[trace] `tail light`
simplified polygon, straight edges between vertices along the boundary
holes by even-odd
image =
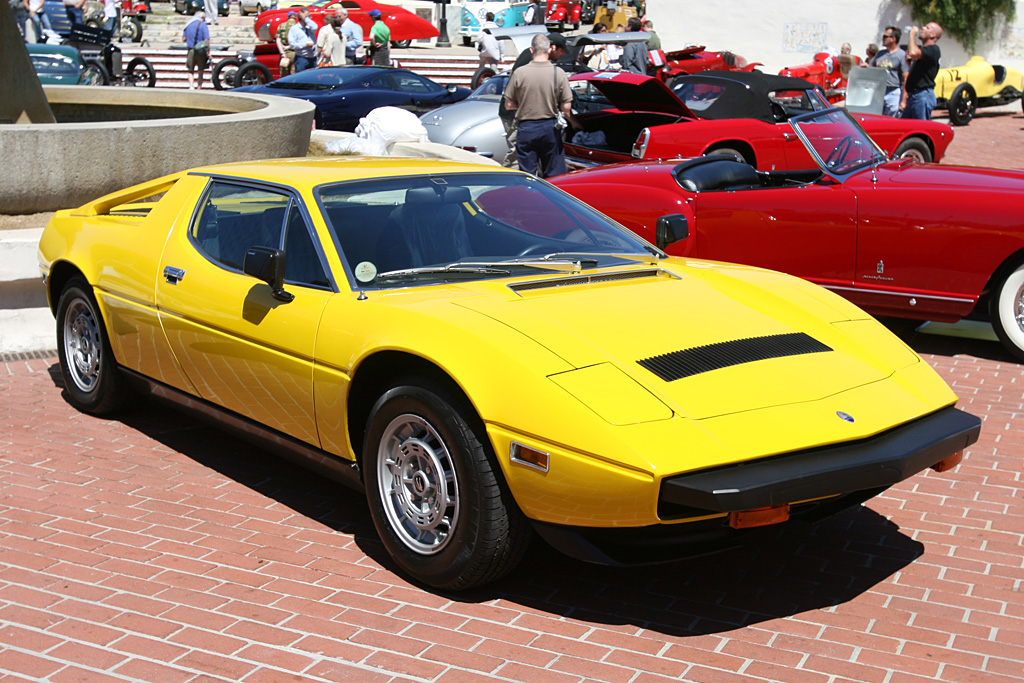
[[[631,154],[634,158],[644,158],[649,141],[650,135],[650,128],[643,128],[633,146]]]

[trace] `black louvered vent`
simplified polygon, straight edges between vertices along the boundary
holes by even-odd
[[[539,289],[593,284],[621,280],[627,280],[657,277],[662,271],[655,269],[651,270],[630,271],[611,273],[593,276],[583,276],[549,279],[533,282],[514,284],[509,287],[514,291],[525,291]]]
[[[731,366],[767,359],[831,351],[831,348],[804,333],[785,334],[750,338],[719,343],[677,351],[636,361],[642,366],[666,381],[671,381]]]

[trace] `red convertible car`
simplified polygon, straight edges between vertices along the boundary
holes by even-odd
[[[401,7],[376,2],[372,0],[319,0],[309,5],[311,18],[319,27],[323,26],[325,14],[334,13],[335,7],[343,7],[348,10],[350,19],[359,25],[363,30],[364,40],[368,38],[373,21],[367,13],[375,8],[381,12],[383,21],[391,31],[392,44],[398,47],[406,47],[413,39],[429,39],[439,35],[438,29],[427,20]],[[287,13],[298,8],[286,7],[287,3],[281,3],[279,9],[266,11],[258,15],[253,25],[259,41],[274,42],[278,25],[287,19]]]
[[[1012,354],[1024,361],[1024,236],[1019,207],[1024,188],[1024,172],[926,164],[910,159],[889,159],[846,110],[832,109],[792,118],[793,131],[817,163],[814,170],[765,172],[729,158],[710,156],[687,160],[604,166],[552,178],[550,182],[602,211],[672,254],[754,265],[793,274],[829,288],[875,315],[952,322],[975,313],[990,317],[998,337]]]
[[[798,138],[789,120],[794,115],[827,109],[831,106],[816,87],[803,80],[755,72],[711,71],[675,77],[670,86],[650,76],[619,72],[580,73],[569,78],[577,91],[597,89],[615,108],[578,116],[584,131],[576,131],[566,140],[566,152],[571,168],[639,159],[659,159],[717,154],[732,156],[765,171],[814,168],[814,162]],[[953,129],[944,123],[859,114],[855,117],[889,157],[911,156],[921,161],[940,161],[953,137]]]

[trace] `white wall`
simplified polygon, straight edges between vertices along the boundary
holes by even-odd
[[[863,57],[868,43],[880,44],[884,26],[891,25],[899,27],[920,23],[911,18],[909,6],[897,0],[789,0],[784,2],[776,0],[647,0],[647,17],[653,21],[665,49],[677,49],[689,44],[703,44],[712,50],[730,50],[752,61],[763,62],[762,71],[776,74],[780,69],[810,62],[814,53],[827,46],[837,49],[844,41],[852,44],[854,53]],[[1017,17],[1011,26],[998,26],[993,39],[979,39],[975,52],[990,62],[1024,70],[1024,1],[1018,0]],[[963,47],[947,33],[939,42],[942,53],[941,67],[950,67],[964,64],[970,56]]]

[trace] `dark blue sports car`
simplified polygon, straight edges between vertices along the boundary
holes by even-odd
[[[310,102],[316,106],[315,127],[330,130],[353,132],[361,118],[376,108],[386,106],[399,107],[420,115],[439,107],[465,99],[471,93],[469,89],[452,85],[444,86],[408,70],[373,66],[349,66],[310,69],[263,85],[239,87],[233,92],[253,92],[299,98]]]

